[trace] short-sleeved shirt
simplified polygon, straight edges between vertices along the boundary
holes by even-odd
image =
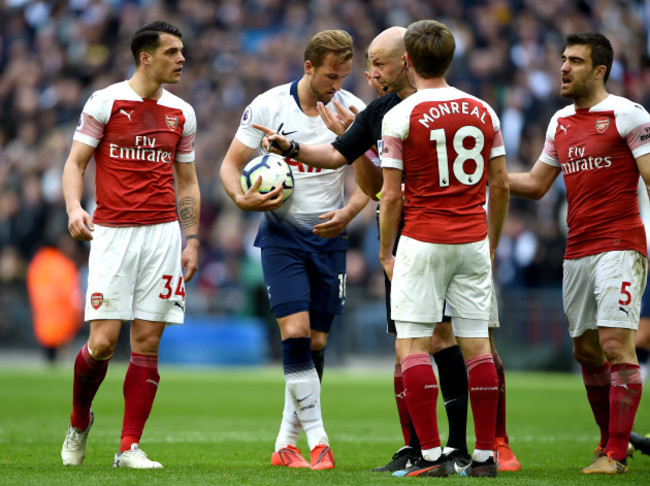
[[[96,165],[96,199],[97,207],[93,215],[93,222],[107,226],[133,226],[157,224],[177,220],[173,162],[194,162],[194,142],[196,130],[196,120],[194,111],[190,105],[164,89],[159,100],[141,98],[130,86],[126,80],[96,92],[86,102],[74,135],[73,139],[95,148],[94,156]]]
[[[452,87],[420,90],[403,101],[387,113],[383,121],[381,154],[382,166],[402,170],[405,184],[404,227],[402,234],[424,242],[448,244],[459,244],[479,241],[487,237],[487,224],[484,206],[486,198],[487,167],[490,160],[505,154],[499,121],[493,109],[484,101]]]
[[[262,248],[273,247],[295,248],[307,251],[331,251],[346,250],[349,246],[346,232],[335,238],[323,238],[313,233],[313,227],[322,222],[317,216],[342,208],[344,204],[344,167],[334,170],[314,168],[287,157],[286,162],[291,166],[295,181],[293,194],[278,209],[262,212],[260,225],[254,245]],[[276,87],[256,97],[243,113],[235,138],[250,148],[256,148],[263,154],[261,143],[264,133],[252,127],[253,123],[276,129],[282,124],[282,133],[302,144],[316,144],[331,143],[336,136],[325,124],[319,116],[313,117],[305,115],[299,104],[296,81]],[[365,103],[347,91],[340,90],[332,97],[346,107],[354,106],[360,110],[365,109]],[[332,101],[326,107],[335,111]]]
[[[650,152],[650,116],[642,106],[622,97],[610,95],[604,100],[591,108],[576,110],[573,104],[560,110],[552,117],[546,133],[546,141],[540,160],[549,165],[561,168],[566,186],[568,206],[567,222],[569,230],[565,255],[565,259],[573,259],[609,251],[635,250],[647,257],[646,235],[639,210],[637,189],[640,175],[635,159]]]

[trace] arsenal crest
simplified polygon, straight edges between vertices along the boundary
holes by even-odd
[[[165,122],[167,127],[171,130],[175,130],[178,126],[179,121],[178,120],[178,116],[166,115],[165,116]]]
[[[600,117],[602,118],[598,118],[595,122],[595,127],[599,134],[600,133],[604,133],[608,128],[610,124],[610,118],[606,117]]]
[[[103,294],[98,292],[91,294],[91,303],[92,307],[96,310],[102,305],[103,301]]]

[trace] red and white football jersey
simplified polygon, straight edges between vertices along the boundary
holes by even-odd
[[[194,111],[188,103],[165,90],[159,100],[141,98],[129,85],[126,80],[94,93],[85,105],[75,132],[73,139],[96,148],[94,154],[96,166],[96,209],[92,218],[95,223],[108,226],[132,226],[156,224],[177,220],[173,162],[193,162],[196,121]]]
[[[546,142],[539,160],[550,165],[561,168],[566,186],[568,206],[567,222],[569,230],[565,255],[565,259],[573,259],[608,251],[635,250],[647,256],[646,237],[639,210],[637,191],[640,175],[635,161],[637,157],[650,153],[650,116],[642,106],[622,97],[609,95],[604,101],[588,109],[575,109],[574,105],[567,106],[556,113],[551,120],[546,135]]]
[[[404,222],[403,234],[420,241],[445,244],[459,244],[479,241],[487,237],[486,213],[484,207],[486,199],[487,167],[490,160],[505,154],[499,121],[493,109],[485,102],[453,87],[437,89],[423,89],[407,98],[388,112],[383,119],[381,154],[382,166],[403,170],[405,187]]]

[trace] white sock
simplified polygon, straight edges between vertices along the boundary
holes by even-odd
[[[440,447],[433,447],[435,448],[427,449],[423,449],[422,452],[422,456],[425,460],[430,461],[434,461],[438,460],[441,456],[442,454],[442,448]]]
[[[283,416],[280,428],[275,445],[275,452],[289,445],[297,446],[297,442],[301,431],[302,431],[302,426],[294,408],[293,401],[286,385],[285,386],[285,404],[283,412]]]
[[[483,462],[487,460],[491,457],[494,457],[494,451],[490,450],[481,450],[475,449],[472,455],[473,460],[479,462]]]
[[[321,413],[320,398],[320,382],[315,367],[310,367],[309,369],[285,373],[285,379],[296,413],[307,436],[308,445],[311,450],[319,444],[329,444],[327,435],[325,432]]]

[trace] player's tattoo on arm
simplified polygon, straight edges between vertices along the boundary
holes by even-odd
[[[180,224],[183,229],[185,229],[197,224],[197,217],[196,212],[197,204],[197,200],[193,197],[188,196],[180,199],[178,203]]]

